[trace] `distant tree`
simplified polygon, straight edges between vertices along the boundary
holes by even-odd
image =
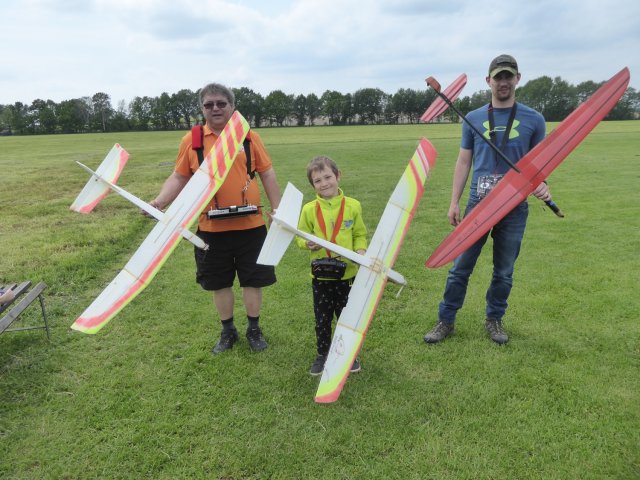
[[[634,117],[635,118],[636,118],[640,117],[640,91],[638,91],[633,88],[629,87],[628,92],[630,92],[632,105],[633,105]]]
[[[184,121],[184,125],[181,125],[182,122],[176,122],[176,128],[182,128],[185,124],[187,129],[191,129],[193,122],[197,121],[201,113],[198,97],[198,93],[188,89],[182,89],[171,97],[171,104],[174,118],[178,116]]]
[[[164,93],[158,97],[135,97],[127,108],[123,99],[117,111],[112,108],[109,95],[100,91],[91,97],[66,100],[58,104],[50,100],[37,99],[27,106],[18,101],[13,105],[0,105],[0,132],[4,134],[48,134],[58,132],[118,131],[159,129],[163,130],[191,128],[192,124],[201,120],[198,92],[183,89],[173,94]],[[324,117],[330,125],[394,123],[403,122],[417,123],[426,109],[437,97],[432,89],[418,90],[400,88],[395,94],[390,95],[377,88],[365,88],[346,94],[333,90],[326,90],[319,99],[315,94],[286,95],[281,89],[271,92],[266,98],[246,87],[232,89],[236,98],[236,107],[254,127],[260,127],[265,120],[271,125],[282,126],[294,119],[297,125],[314,124],[317,118]],[[547,121],[561,121],[605,82],[586,81],[574,86],[558,77],[541,76],[516,89],[516,99],[541,112]],[[640,93],[633,88],[629,88],[607,116],[606,120],[640,119]],[[491,91],[487,88],[456,100],[455,106],[463,115],[485,105],[491,100]],[[441,116],[443,121],[460,122],[456,112],[450,108]]]
[[[111,121],[111,127],[112,131],[120,132],[129,131],[130,129],[130,123],[128,117],[128,112],[126,106],[125,100],[120,100],[120,101]]]
[[[183,120],[183,116],[179,108],[176,94],[172,94],[167,102],[167,106],[169,119],[168,121],[170,129],[174,130],[178,130],[186,128],[187,122]]]
[[[548,76],[543,76],[529,81],[524,86],[516,88],[516,97],[519,102],[523,103],[539,112],[543,113],[547,108],[548,103],[550,99],[549,94],[553,86],[553,79]]]
[[[471,111],[470,105],[471,103],[471,99],[468,95],[464,97],[459,97],[454,103],[463,115],[465,115]]]
[[[268,94],[264,103],[264,109],[266,117],[269,118],[270,122],[275,122],[277,126],[283,126],[286,119],[292,114],[293,108],[293,102],[294,100],[293,95],[287,95],[280,90],[275,90]]]
[[[639,101],[637,93],[633,87],[629,87],[625,92],[621,98],[605,118],[608,120],[627,120],[634,119],[637,106]]]
[[[399,89],[395,94],[391,96],[385,112],[385,116],[388,122],[395,123],[399,120],[405,119],[410,123],[417,123],[431,101],[432,97],[435,97],[435,92],[429,91],[417,91],[413,89]]]
[[[23,134],[27,132],[28,120],[28,107],[21,102],[16,102],[12,105],[9,105],[5,108],[8,112],[7,119],[9,127],[14,134]]]
[[[359,118],[359,123],[364,124],[377,123],[379,119],[383,114],[385,105],[389,96],[378,88],[364,88],[355,92],[353,98],[353,111]]]
[[[133,101],[129,104],[130,119],[133,129],[139,131],[145,131],[149,130],[152,116],[152,112],[154,105],[154,99],[146,96],[144,97],[135,97]]]
[[[306,104],[307,116],[309,123],[309,125],[313,125],[315,121],[321,114],[322,103],[320,99],[313,93],[306,96]]]
[[[340,124],[345,125],[350,124],[354,122],[355,115],[354,102],[354,98],[352,94],[348,93],[348,94],[343,95],[340,104],[341,111]]]
[[[91,99],[92,123],[92,128],[103,132],[107,132],[107,126],[113,114],[113,109],[111,105],[110,96],[102,91],[93,95]]]
[[[487,89],[476,92],[471,96],[469,104],[470,111],[477,109],[487,104],[491,101],[491,89]]]
[[[405,110],[406,98],[407,94],[405,89],[399,89],[396,93],[390,96],[389,100],[386,104],[384,112],[385,123],[394,124],[398,123],[403,115]]]
[[[421,117],[426,110],[428,106],[438,95],[431,89],[426,90],[419,90],[415,92],[415,97],[409,99],[406,108],[407,108],[406,113],[411,123],[418,123]]]
[[[297,126],[304,126],[306,121],[307,115],[307,100],[304,95],[300,94],[293,99],[292,114],[296,121]]]
[[[0,104],[0,134],[7,135],[10,131],[10,129],[8,119],[8,110],[5,106]]]
[[[452,108],[447,108],[447,109],[442,115],[442,119],[447,122],[452,123],[456,123],[460,120],[458,115],[454,109]],[[456,109],[460,110],[459,106],[461,102],[461,98],[457,98],[453,103]]]
[[[57,104],[49,98],[46,102],[46,106],[40,113],[40,124],[45,134],[51,134],[56,132],[57,126]]]
[[[88,127],[88,120],[89,116],[88,105],[85,98],[81,99],[77,99],[65,100],[59,103],[57,115],[58,121],[58,125],[63,133],[78,133],[85,132]]]
[[[546,110],[542,113],[548,121],[561,121],[567,116],[576,108],[578,104],[574,88],[567,82],[559,77],[554,78],[552,87],[548,94],[549,98],[547,103]]]
[[[577,102],[581,103],[588,99],[602,84],[604,82],[596,83],[592,81],[586,81],[577,85],[574,90],[576,97]]]
[[[52,100],[45,101],[40,99],[36,99],[32,103],[28,110],[29,124],[28,130],[30,133],[43,134],[50,134],[55,133],[57,125],[57,120],[55,111],[57,106]]]
[[[173,121],[172,110],[172,103],[170,95],[164,91],[160,96],[156,98],[151,109],[151,122],[155,129],[162,130],[167,130],[175,128]]]
[[[326,90],[321,97],[321,110],[323,115],[327,117],[329,124],[334,125],[340,124],[343,117],[343,103],[345,100],[344,95],[337,91],[332,91]]]
[[[79,108],[79,113],[81,116],[84,123],[84,127],[83,132],[88,132],[92,131],[92,125],[91,127],[92,118],[95,118],[93,111],[93,102],[91,97],[84,96],[79,99],[80,102],[78,106]],[[94,130],[98,131],[100,128],[95,128]]]
[[[264,99],[261,95],[246,87],[243,87],[239,89],[233,89],[236,101],[236,109],[252,124],[256,127],[259,127],[264,117]]]

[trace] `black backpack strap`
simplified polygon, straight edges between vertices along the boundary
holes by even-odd
[[[203,150],[204,146],[204,129],[202,125],[195,125],[192,129],[192,149],[196,151],[198,158],[199,165],[201,165],[204,160]]]
[[[250,148],[251,142],[248,134],[244,139],[243,143],[244,151],[245,151],[247,170],[247,174],[251,180],[255,177],[255,170],[251,170],[251,146]]]

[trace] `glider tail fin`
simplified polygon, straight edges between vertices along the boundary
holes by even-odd
[[[274,214],[270,228],[256,263],[267,265],[277,265],[283,256],[294,237],[299,218],[303,198],[303,194],[290,183],[288,183],[279,206]]]
[[[92,175],[85,186],[69,208],[75,212],[89,214],[101,200],[108,194],[110,189],[109,185],[101,181],[96,175]],[[115,144],[95,172],[112,183],[116,183],[128,159],[129,155],[119,144]]]

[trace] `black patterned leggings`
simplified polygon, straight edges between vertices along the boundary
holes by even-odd
[[[317,339],[317,351],[319,355],[327,355],[330,348],[332,337],[332,323],[334,315],[337,320],[345,306],[346,306],[353,279],[345,280],[319,280],[314,278],[312,281],[312,286],[314,306],[316,339]]]

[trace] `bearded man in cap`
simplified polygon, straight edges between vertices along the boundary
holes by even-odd
[[[543,115],[531,108],[516,102],[515,91],[521,76],[515,58],[504,53],[493,59],[490,64],[486,81],[491,90],[491,102],[467,114],[466,118],[486,138],[481,138],[467,123],[463,123],[461,145],[455,167],[450,207],[448,213],[449,222],[455,227],[461,222],[460,200],[470,172],[472,177],[465,215],[480,202],[510,168],[485,141],[490,141],[515,164],[544,138],[546,129]],[[485,327],[492,341],[502,345],[509,340],[503,328],[502,320],[507,308],[507,302],[512,286],[514,266],[520,251],[528,214],[528,205],[526,200],[517,206],[471,247],[455,259],[447,279],[443,298],[439,305],[438,322],[423,338],[426,343],[438,343],[453,333],[456,314],[463,304],[469,280],[482,249],[490,234],[493,240],[493,274],[486,296]],[[532,194],[543,200],[550,200],[551,196],[546,183],[541,183]]]

